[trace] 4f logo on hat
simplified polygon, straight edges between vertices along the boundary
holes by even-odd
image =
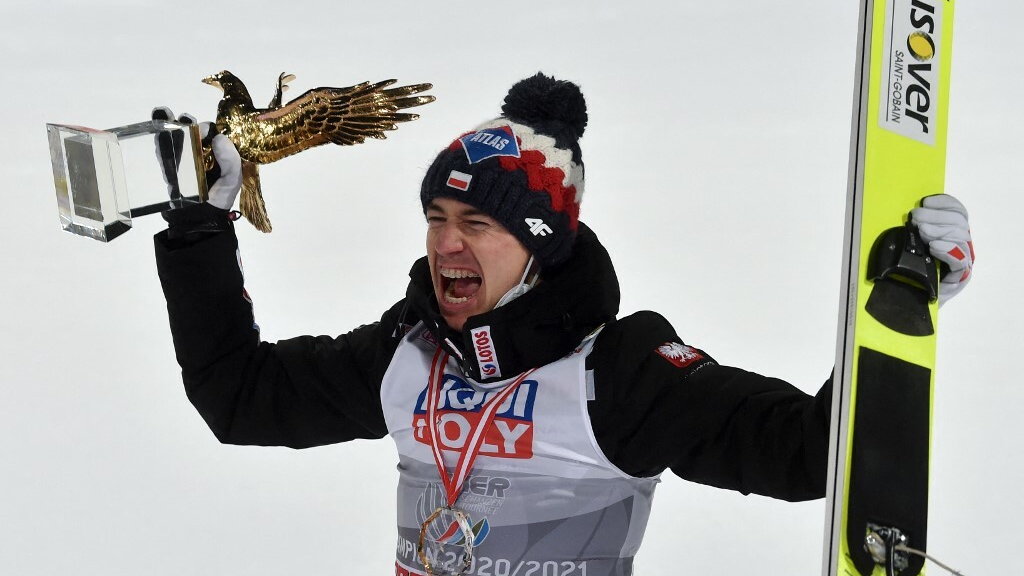
[[[554,231],[541,219],[537,218],[526,218],[525,222],[530,229],[530,232],[535,236],[546,236]]]
[[[459,139],[470,163],[474,164],[489,158],[497,156],[508,156],[519,158],[520,152],[517,140],[510,126],[500,126],[502,127],[484,129],[464,136]]]

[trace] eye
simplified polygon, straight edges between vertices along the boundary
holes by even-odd
[[[482,220],[465,220],[467,226],[474,230],[481,231],[486,229],[490,227],[490,223],[486,221]]]
[[[442,217],[437,215],[427,215],[426,220],[428,226],[435,226],[443,224],[446,220]]]

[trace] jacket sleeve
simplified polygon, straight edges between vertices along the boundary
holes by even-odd
[[[387,434],[379,396],[381,380],[398,343],[395,331],[402,308],[400,301],[376,323],[365,325],[337,338],[305,336],[273,343],[261,342],[252,307],[245,289],[235,234],[231,228],[192,244],[169,241],[166,230],[155,237],[156,260],[168,311],[172,337],[187,396],[222,443],[254,445],[278,445],[301,448],[362,438],[378,438]]]
[[[825,492],[831,396],[831,378],[814,397],[783,381],[719,364],[700,349],[689,348],[685,358],[669,358],[657,351],[663,344],[681,341],[667,321],[656,313],[642,312],[614,323],[602,332],[591,354],[596,396],[588,407],[599,446],[616,466],[633,476],[652,476],[668,468],[682,478],[709,485],[793,501],[821,498]]]

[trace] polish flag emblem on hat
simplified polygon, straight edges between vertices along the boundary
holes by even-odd
[[[455,170],[452,170],[448,178],[447,183],[448,186],[462,191],[467,191],[469,187],[472,175]]]

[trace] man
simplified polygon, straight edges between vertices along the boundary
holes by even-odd
[[[424,177],[420,196],[427,220],[426,256],[413,264],[406,296],[375,322],[336,338],[305,336],[273,343],[261,342],[245,290],[229,213],[238,190],[237,153],[223,135],[212,140],[222,174],[211,189],[210,203],[168,213],[169,229],[156,237],[157,261],[187,394],[221,442],[300,447],[392,435],[399,453],[397,574],[490,573],[519,565],[524,573],[631,574],[658,478],[666,468],[691,481],[789,500],[815,499],[824,495],[831,382],[812,397],[782,381],[718,364],[706,352],[683,343],[666,319],[650,311],[616,319],[620,294],[612,263],[594,233],[577,219],[585,181],[579,141],[588,120],[579,87],[538,74],[512,86],[499,117],[461,136],[438,155]],[[965,211],[949,196],[935,196],[913,214],[934,253],[953,269],[942,288],[946,299],[964,286],[972,263]]]

